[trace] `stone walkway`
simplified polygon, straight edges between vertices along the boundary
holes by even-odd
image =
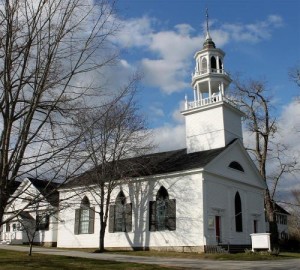
[[[247,270],[254,269],[273,270],[277,269],[294,270],[300,270],[300,259],[277,260],[273,261],[224,261],[206,260],[194,259],[172,258],[137,256],[101,253],[90,253],[79,251],[66,250],[53,248],[53,249],[34,247],[33,249],[33,253],[39,253],[44,254],[66,256],[86,258],[100,260],[106,260],[122,262],[127,262],[149,264],[155,264],[165,266],[194,269],[205,269],[212,270],[210,269],[219,270],[221,269],[226,270],[238,270],[243,269]],[[0,245],[0,249],[4,249],[16,251],[21,251],[28,252],[28,247],[8,245]]]

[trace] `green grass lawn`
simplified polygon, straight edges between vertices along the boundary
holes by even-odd
[[[24,270],[31,269],[54,269],[58,270],[71,269],[113,269],[129,269],[127,270],[142,269],[148,270],[169,269],[158,265],[155,266],[143,264],[127,263],[123,263],[119,262],[98,260],[79,258],[60,256],[38,254],[36,253],[29,257],[26,252],[17,252],[5,250],[0,250],[0,270],[16,270],[20,269]]]

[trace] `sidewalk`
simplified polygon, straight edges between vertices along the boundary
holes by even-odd
[[[171,266],[177,267],[195,269],[211,269],[218,270],[222,269],[227,270],[227,269],[236,270],[244,269],[248,270],[256,269],[273,270],[277,269],[300,270],[300,259],[294,259],[270,261],[222,261],[193,259],[171,258],[154,257],[134,256],[117,254],[95,253],[90,253],[79,251],[56,249],[51,249],[36,247],[33,248],[33,253],[39,253],[44,254],[66,256],[86,258],[100,260],[106,260],[122,262],[126,262],[163,265],[173,267]],[[0,245],[0,249],[28,252],[28,247],[24,246]]]

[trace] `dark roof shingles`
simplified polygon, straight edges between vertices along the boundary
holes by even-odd
[[[171,151],[166,152],[162,152],[121,160],[118,163],[118,176],[115,176],[115,178],[121,179],[125,177],[143,177],[148,176],[182,171],[194,169],[198,168],[202,168],[222,152],[223,152],[226,147],[210,150],[191,153],[187,153],[187,149],[182,149]],[[65,185],[66,186],[80,186],[84,185],[93,184],[92,175],[96,172],[97,168],[91,170],[84,173],[80,176]],[[101,166],[97,167],[101,171]]]

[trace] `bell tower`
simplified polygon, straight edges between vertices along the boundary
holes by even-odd
[[[206,37],[201,50],[196,52],[194,56],[195,62],[195,71],[192,75],[193,101],[188,101],[186,96],[185,105],[185,110],[181,112],[185,116],[186,130],[186,144],[188,153],[207,150],[214,149],[226,146],[229,142],[236,138],[242,139],[242,135],[241,118],[243,114],[233,103],[226,94],[226,90],[231,82],[231,80],[224,68],[224,59],[225,53],[220,49],[216,47],[209,33],[208,20],[208,14],[206,10]]]

